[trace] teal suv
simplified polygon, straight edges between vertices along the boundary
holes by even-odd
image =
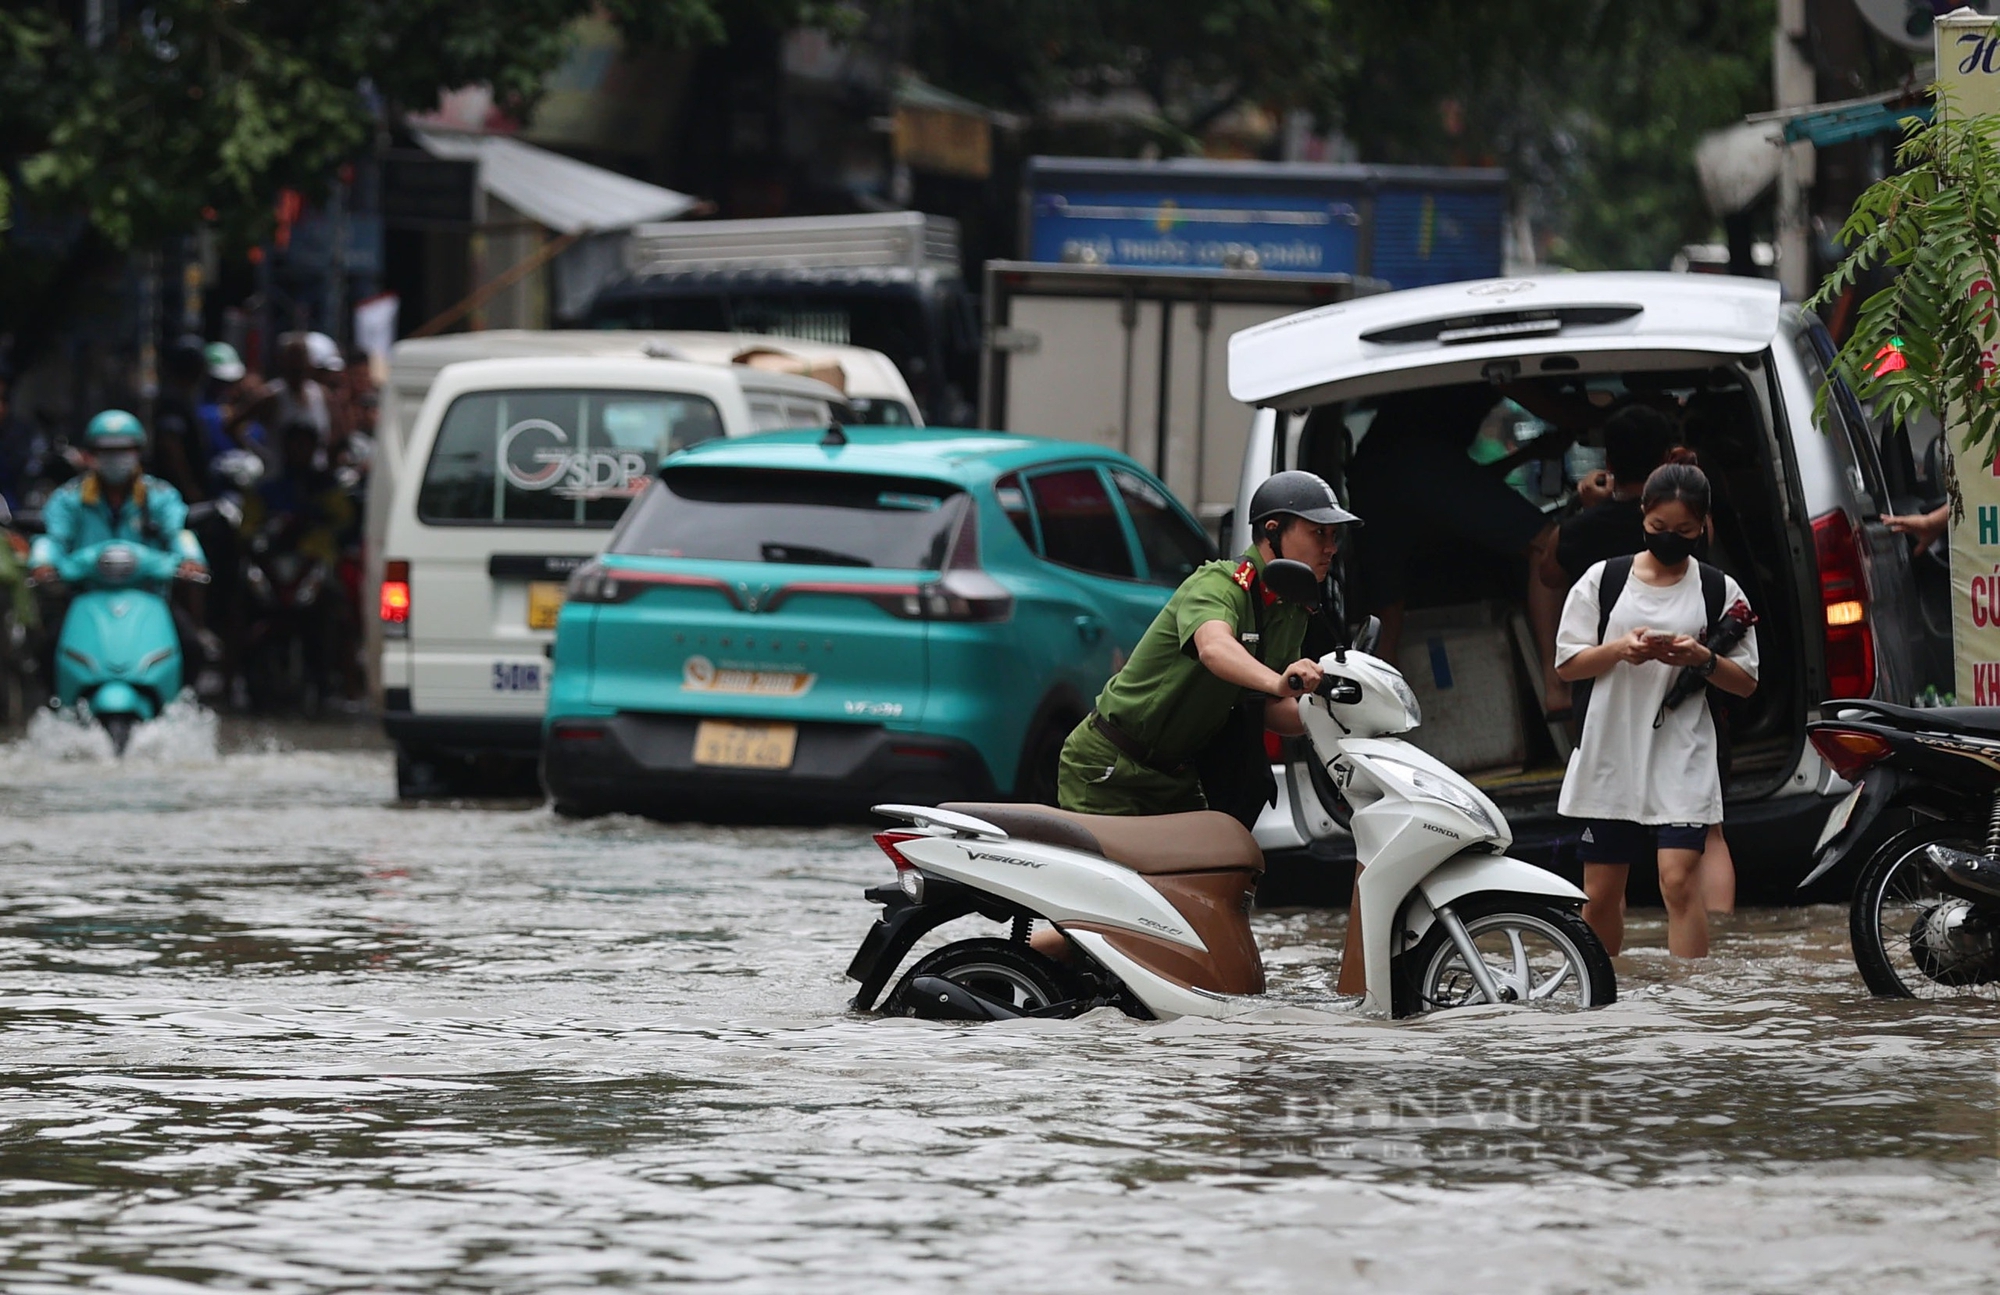
[[[541,769],[559,813],[637,812],[667,818],[821,818],[859,813],[873,803],[1010,796],[1051,801],[1060,744],[1184,576],[1213,555],[1210,540],[1155,478],[1124,455],[1083,445],[980,432],[855,427],[709,441],[671,456],[621,520],[603,553],[571,576],[557,626]]]

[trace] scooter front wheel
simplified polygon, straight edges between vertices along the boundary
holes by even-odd
[[[1597,937],[1576,911],[1515,894],[1470,897],[1453,907],[1502,1000],[1561,1010],[1579,1010],[1608,1005],[1617,997],[1611,960]],[[1415,948],[1397,959],[1393,1015],[1403,1017],[1486,1001],[1477,980],[1442,922],[1434,922]]]
[[[125,753],[137,721],[134,716],[123,714],[100,716],[100,722],[111,741],[115,755],[122,757]]]

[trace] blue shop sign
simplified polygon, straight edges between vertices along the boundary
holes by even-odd
[[[1108,265],[1202,269],[1255,269],[1269,272],[1356,273],[1360,212],[1352,202],[1293,195],[1170,194],[1155,192],[1038,193],[1032,201],[1031,256],[1034,260]]]

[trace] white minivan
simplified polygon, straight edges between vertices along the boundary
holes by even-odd
[[[392,489],[377,594],[384,725],[397,750],[397,794],[408,797],[532,787],[548,678],[547,655],[568,574],[600,549],[630,500],[648,486],[660,457],[697,442],[772,428],[827,425],[845,409],[839,391],[813,379],[745,367],[648,358],[541,357],[461,362],[439,371],[413,424]]]

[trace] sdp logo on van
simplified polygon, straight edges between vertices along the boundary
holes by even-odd
[[[498,441],[499,468],[505,480],[518,489],[533,492],[549,491],[561,498],[590,499],[635,496],[649,481],[645,456],[638,451],[613,449],[568,450],[569,436],[563,428],[547,419],[525,419],[507,428]]]

